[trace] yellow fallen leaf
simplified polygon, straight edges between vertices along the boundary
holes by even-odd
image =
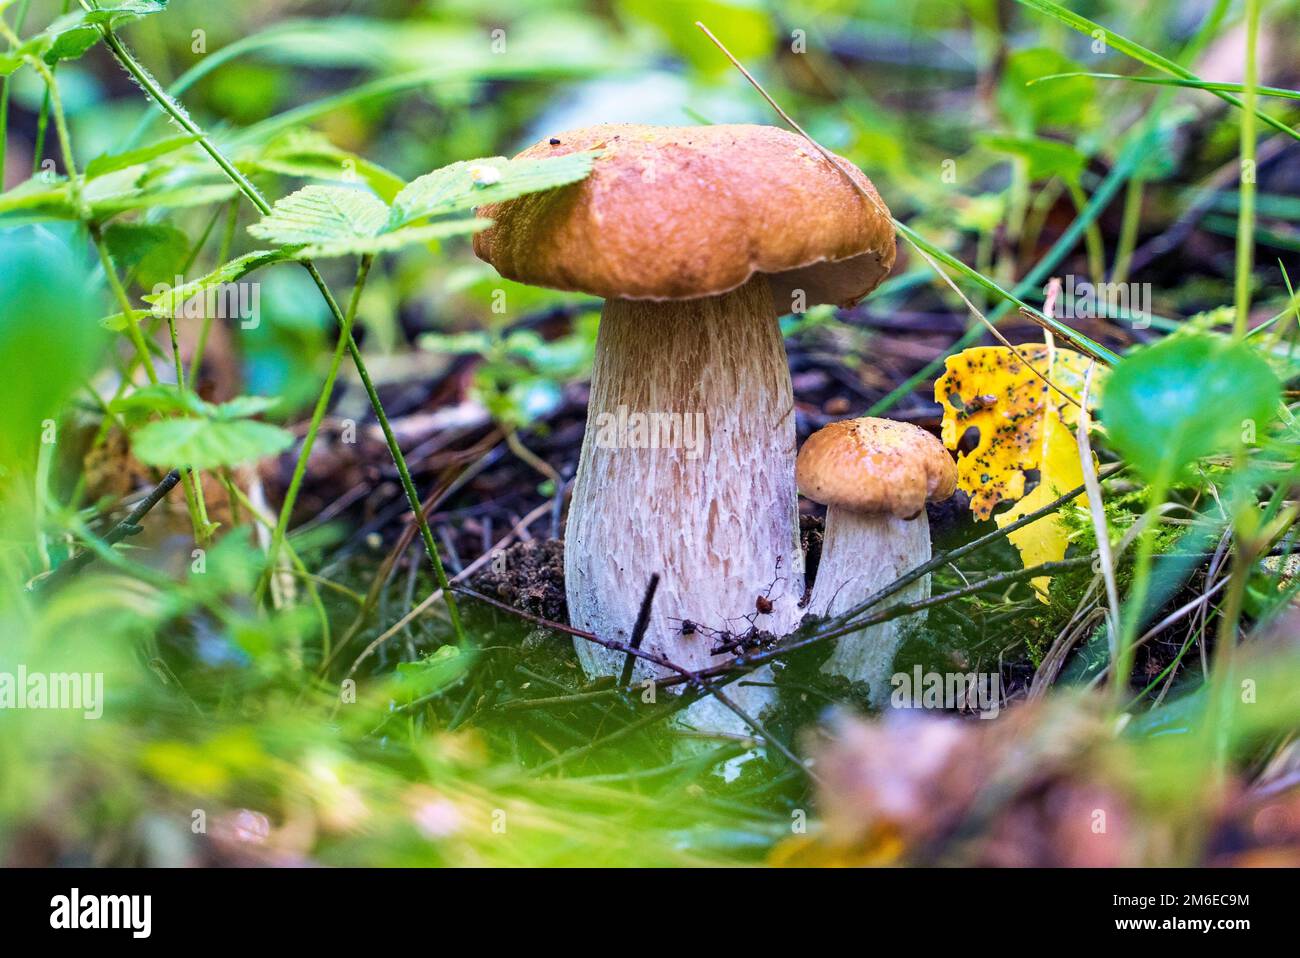
[[[1055,414],[1043,416],[1039,484],[1010,509],[994,517],[1000,529],[1041,508],[1061,495],[1081,485],[1084,479],[1075,435]],[[1023,566],[1028,567],[1064,558],[1068,543],[1066,532],[1057,516],[1049,515],[1007,535],[1008,540],[1019,550]],[[1030,580],[1040,600],[1046,602],[1050,576],[1040,576]],[[1086,495],[1079,500],[1087,502]]]
[[[958,454],[958,486],[969,493],[972,513],[979,519],[988,519],[999,502],[1019,502],[1015,507],[995,517],[1000,528],[1039,508],[1084,482],[1073,426],[1078,421],[1078,408],[1036,375],[1035,369],[1078,403],[1090,358],[1070,350],[1026,343],[1012,350],[1002,346],[970,348],[946,360],[946,371],[935,383],[935,399],[943,406],[942,439],[947,447],[955,450],[970,427],[978,431],[978,441],[970,452]],[[1056,516],[1046,516],[1007,536],[1020,553],[1025,567],[1063,558],[1068,544],[1064,527]],[[1039,483],[1029,495],[1024,494],[1027,470],[1039,470]],[[1049,576],[1032,580],[1039,598],[1045,602]]]
[[[856,842],[846,843],[826,841],[807,835],[789,837],[777,844],[768,855],[768,864],[773,867],[818,868],[847,868],[884,867],[898,864],[907,848],[895,829],[887,827],[873,829]]]

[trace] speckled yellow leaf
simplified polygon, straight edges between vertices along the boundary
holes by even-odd
[[[994,517],[1000,529],[1039,508],[1084,483],[1076,436],[1056,415],[1049,413],[1043,417],[1039,484],[1010,509]],[[1057,515],[1047,515],[1008,535],[1008,539],[1019,551],[1023,566],[1028,567],[1064,558],[1068,543],[1066,532]],[[1050,576],[1039,576],[1030,581],[1041,601],[1046,602]],[[1086,496],[1079,499],[1086,504]]]
[[[978,440],[972,450],[958,455],[958,485],[970,495],[972,513],[979,519],[988,519],[999,502],[1020,502],[995,519],[1001,528],[1083,483],[1075,434],[1070,427],[1078,421],[1078,408],[1048,386],[1034,369],[1049,377],[1061,391],[1080,401],[1089,358],[1070,350],[1026,343],[1013,351],[1003,346],[968,349],[946,361],[946,373],[935,382],[935,397],[943,407],[942,439],[953,450],[972,426],[978,431]],[[1069,542],[1057,516],[1046,516],[1007,537],[1019,551],[1025,567],[1063,558]],[[1027,470],[1039,471],[1039,483],[1028,496],[1024,493]],[[1044,598],[1049,577],[1033,580],[1040,598]]]

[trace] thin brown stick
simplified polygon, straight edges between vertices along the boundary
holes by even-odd
[[[103,543],[110,547],[123,539],[140,531],[139,524],[152,509],[179,483],[181,476],[179,470],[172,469],[131,512],[104,535]],[[39,588],[47,588],[65,580],[91,562],[97,554],[91,549],[85,549],[63,563],[55,571],[37,583]]]

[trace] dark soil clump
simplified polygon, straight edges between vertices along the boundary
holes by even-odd
[[[563,540],[546,538],[523,541],[506,548],[472,579],[472,588],[486,596],[497,599],[521,611],[559,623],[568,624],[564,579]]]

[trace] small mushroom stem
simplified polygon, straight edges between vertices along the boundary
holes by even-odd
[[[821,557],[808,610],[815,616],[828,617],[844,614],[913,568],[931,558],[931,544],[926,512],[907,520],[885,513],[865,513],[834,506],[828,509]],[[883,709],[889,700],[893,660],[905,636],[918,626],[924,615],[917,613],[840,637],[830,658],[824,664],[821,670],[867,684],[872,705]],[[927,575],[884,600],[888,604],[924,599],[930,595],[930,579]]]
[[[722,631],[741,632],[753,625],[779,635],[792,630],[803,615],[798,607],[804,588],[803,556],[799,541],[794,463],[796,441],[791,380],[768,280],[761,274],[739,288],[719,296],[679,301],[607,300],[597,340],[586,433],[568,515],[565,555],[566,588],[571,624],[610,638],[629,639],[651,574],[662,577],[642,647],[693,671],[724,660],[709,651]],[[577,652],[588,675],[619,675],[624,656],[579,640]],[[739,685],[728,693],[753,715],[772,700],[772,689]],[[640,681],[663,671],[638,659],[634,676]],[[754,615],[760,595],[771,601],[771,613]],[[713,718],[691,723],[705,729]]]

